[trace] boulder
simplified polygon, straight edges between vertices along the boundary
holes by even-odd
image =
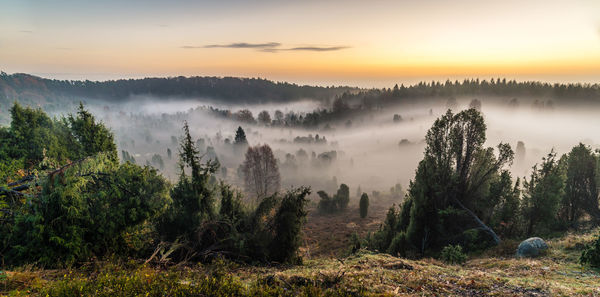
[[[533,237],[525,240],[520,243],[517,249],[516,256],[519,258],[525,257],[529,258],[536,257],[541,254],[544,250],[548,249],[548,245],[546,244],[544,240],[538,237]]]

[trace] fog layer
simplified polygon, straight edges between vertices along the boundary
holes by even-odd
[[[210,107],[227,110],[233,113],[242,109],[250,110],[255,118],[260,111],[267,110],[273,119],[276,110],[288,113],[302,114],[323,107],[314,102],[306,101],[291,104],[234,106],[187,100],[156,101],[146,98],[139,98],[125,105],[113,104],[90,104],[90,108],[114,131],[120,150],[127,151],[138,164],[149,164],[158,168],[169,178],[175,179],[177,175],[177,162],[178,142],[184,120],[189,122],[191,132],[206,160],[217,158],[223,169],[217,175],[242,188],[238,167],[244,159],[243,152],[235,149],[233,143],[236,129],[240,126],[245,130],[249,145],[268,144],[272,148],[279,162],[283,187],[302,185],[312,186],[315,191],[324,190],[332,191],[341,183],[349,184],[353,195],[359,185],[362,191],[387,191],[398,182],[406,189],[423,154],[425,134],[435,120],[448,109],[445,101],[431,102],[423,105],[399,106],[376,111],[367,112],[335,122],[324,123],[316,129],[306,129],[255,123],[240,122],[233,119],[215,116]],[[592,129],[600,124],[594,110],[570,109],[565,107],[541,108],[526,106],[487,105],[484,100],[481,109],[487,124],[487,146],[496,146],[499,142],[509,143],[517,153],[511,171],[515,177],[525,176],[534,164],[553,149],[560,154],[567,152],[576,144],[583,142],[597,149],[600,139]],[[458,100],[452,108],[457,111],[468,107],[469,99]],[[524,144],[517,150],[518,141]],[[169,159],[168,150],[172,153]]]

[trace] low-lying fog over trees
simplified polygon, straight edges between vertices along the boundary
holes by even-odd
[[[362,248],[409,258],[454,254],[458,256],[501,244],[503,240],[580,228],[588,221],[594,225],[600,218],[597,184],[599,157],[596,135],[590,128],[599,122],[593,111],[599,106],[592,100],[583,107],[555,94],[516,98],[509,89],[508,96],[479,94],[490,84],[484,81],[441,85],[437,83],[392,89],[344,92],[326,100],[306,98],[285,103],[216,104],[187,97],[179,100],[137,96],[121,101],[90,99],[64,114],[49,115],[44,109],[13,103],[10,109],[10,125],[0,127],[0,206],[2,226],[0,258],[15,264],[35,262],[50,266],[71,265],[95,256],[104,257],[112,254],[132,257],[166,255],[178,261],[207,260],[217,255],[247,263],[301,263],[302,229],[310,209],[312,217],[333,218],[353,213],[357,221],[346,226],[380,226],[346,236],[354,253]],[[464,91],[473,86],[475,95],[445,96],[452,87]],[[496,81],[493,91],[512,84]],[[583,93],[596,91],[596,85],[582,87]],[[57,102],[69,106],[75,104],[64,97]],[[591,252],[580,261],[593,263]],[[405,97],[418,91],[422,97]],[[157,110],[168,101],[169,109]],[[537,84],[526,89],[535,92]],[[129,231],[141,238],[131,238]]]
[[[219,177],[243,189],[247,189],[243,165],[247,148],[266,145],[271,149],[281,176],[281,188],[310,184],[315,190],[336,191],[341,182],[350,185],[353,194],[360,185],[363,192],[386,191],[398,183],[405,189],[423,155],[425,133],[435,119],[451,108],[454,112],[473,107],[481,111],[488,127],[486,145],[508,143],[515,149],[515,158],[510,170],[514,177],[521,177],[531,173],[531,167],[552,150],[561,155],[580,142],[596,147],[600,141],[590,129],[600,123],[591,106],[598,106],[600,92],[597,85],[553,85],[537,83],[519,83],[502,79],[423,83],[408,87],[399,86],[389,89],[362,90],[351,88],[304,87],[261,80],[241,80],[233,78],[184,78],[129,80],[105,82],[71,82],[47,80],[25,75],[2,75],[0,110],[5,120],[7,110],[15,99],[49,110],[54,115],[70,113],[80,100],[114,132],[120,158],[142,165],[152,165],[173,181],[177,176],[177,153],[183,122],[188,121],[190,132],[203,158],[220,163]],[[240,128],[245,135],[245,143],[241,145],[235,134]],[[43,96],[34,96],[46,91]]]

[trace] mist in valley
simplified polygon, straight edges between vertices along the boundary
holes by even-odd
[[[301,185],[311,186],[315,192],[321,190],[332,192],[342,183],[349,185],[351,196],[356,199],[358,186],[362,192],[387,194],[398,183],[406,190],[423,155],[425,135],[435,120],[450,108],[456,112],[473,106],[474,98],[423,100],[423,104],[399,104],[381,109],[362,112],[309,129],[278,123],[276,112],[281,111],[279,121],[286,122],[290,116],[302,116],[311,111],[331,107],[319,101],[307,100],[284,104],[247,104],[243,105],[219,104],[212,100],[165,100],[139,97],[121,105],[99,101],[88,102],[88,107],[114,131],[119,151],[131,155],[137,164],[154,166],[172,181],[177,179],[179,170],[177,165],[179,144],[183,123],[187,121],[198,148],[203,155],[203,161],[218,160],[221,167],[216,176],[243,190],[243,177],[239,169],[244,159],[245,150],[236,149],[234,141],[236,129],[241,126],[246,134],[249,145],[269,144],[278,162],[283,189]],[[533,98],[518,101],[506,99],[487,100],[477,99],[487,125],[487,146],[494,147],[502,142],[510,144],[516,156],[510,170],[514,178],[528,176],[533,166],[554,149],[559,155],[567,152],[581,141],[596,150],[600,141],[591,128],[600,123],[593,110],[580,107],[556,106],[541,99]],[[255,119],[261,111],[267,111],[273,123],[252,123],[235,120],[236,116],[222,117],[219,113],[235,114],[241,110],[249,110]]]

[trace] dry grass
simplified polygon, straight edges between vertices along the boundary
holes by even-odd
[[[485,254],[469,260],[463,265],[448,265],[434,259],[411,260],[398,258],[383,254],[376,254],[364,251],[344,259],[322,258],[307,260],[303,266],[279,267],[242,266],[230,263],[219,268],[248,286],[252,284],[268,282],[271,286],[288,287],[298,287],[310,285],[323,288],[341,288],[376,296],[412,296],[416,295],[437,296],[600,296],[600,273],[581,266],[576,260],[580,252],[579,247],[591,240],[596,231],[584,234],[571,234],[548,242],[551,248],[547,255],[534,259],[517,259],[511,256]],[[28,289],[52,284],[68,273],[81,273],[83,278],[95,273],[93,269],[82,272],[37,270],[26,268],[8,272],[8,279],[0,287],[4,293],[19,289],[25,296]],[[186,267],[180,272],[183,280],[188,280],[198,274],[210,272],[215,267],[209,266]],[[147,267],[137,267],[152,274],[165,273],[164,271]]]
[[[597,236],[598,230],[579,233],[571,233],[546,241],[551,248],[544,255],[535,259],[515,259],[514,254],[519,242],[507,240],[499,246],[472,257],[463,265],[448,265],[434,259],[411,260],[363,251],[346,258],[339,258],[347,249],[350,235],[355,231],[363,235],[377,229],[388,208],[384,206],[373,206],[367,218],[361,219],[355,205],[344,213],[329,215],[320,215],[313,211],[309,216],[304,232],[307,240],[303,248],[305,259],[304,265],[285,267],[267,267],[238,265],[233,263],[222,264],[218,269],[250,288],[256,284],[266,284],[274,288],[315,287],[334,292],[340,288],[366,295],[381,296],[579,296],[600,296],[600,272],[579,265],[579,257],[583,248]],[[84,279],[91,279],[102,270],[106,271],[106,265],[96,264],[76,271],[62,270],[37,270],[31,267],[23,267],[17,270],[6,272],[6,277],[0,280],[0,294],[27,295],[31,292],[36,292],[36,288],[53,286],[71,272]],[[193,282],[195,277],[212,273],[216,267],[199,265],[180,268],[177,272],[183,282]],[[162,269],[136,265],[116,265],[108,263],[109,266],[144,275],[155,275],[170,273]]]

